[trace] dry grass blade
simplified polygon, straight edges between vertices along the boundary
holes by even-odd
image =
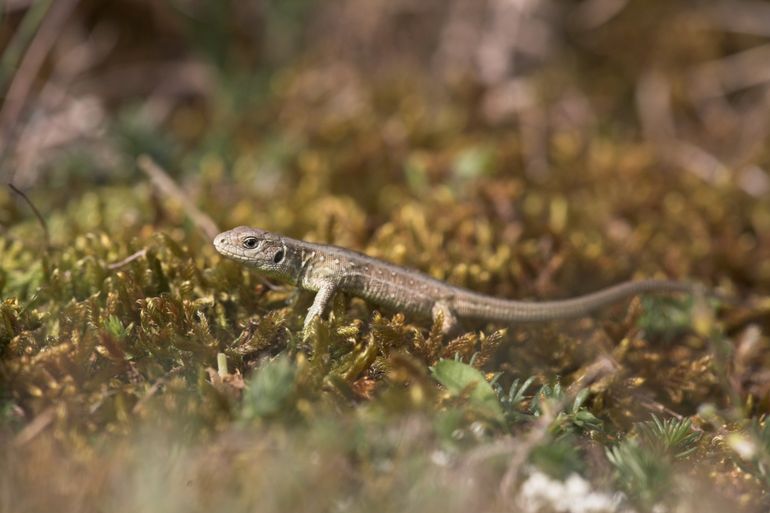
[[[143,257],[147,254],[148,248],[144,248],[140,250],[117,262],[112,263],[107,266],[111,270],[115,270],[120,268],[134,261]]]
[[[15,446],[22,446],[30,442],[50,425],[54,421],[56,414],[56,409],[51,405],[39,414],[18,433],[16,435],[13,442]]]
[[[146,155],[140,155],[137,159],[137,164],[142,171],[150,178],[153,184],[162,194],[179,202],[183,207],[186,213],[201,232],[207,240],[212,240],[221,231],[210,217],[197,208],[181,189],[159,165],[150,157]]]
[[[56,40],[69,17],[77,4],[79,0],[56,0],[42,22],[38,32],[26,52],[14,76],[5,96],[0,116],[0,155],[6,154],[13,131],[27,101],[28,96],[33,89],[33,83]]]

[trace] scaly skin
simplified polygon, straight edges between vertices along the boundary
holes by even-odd
[[[693,292],[694,286],[684,283],[661,280],[648,280],[624,282],[590,294],[569,299],[539,302],[507,300],[487,296],[447,284],[414,270],[401,267],[341,247],[304,242],[254,228],[241,226],[217,235],[213,241],[216,248],[222,255],[257,268],[260,273],[309,291],[316,292],[314,301],[305,318],[305,334],[313,321],[321,316],[336,292],[343,292],[415,317],[435,320],[440,314],[443,319],[443,331],[448,332],[455,328],[459,318],[508,324],[566,319],[585,316],[595,310],[625,298],[646,292]]]

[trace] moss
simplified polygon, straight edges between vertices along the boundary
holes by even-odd
[[[267,81],[227,68],[245,49],[218,58],[217,90],[205,102],[175,105],[162,138],[139,121],[114,122],[98,142],[114,169],[94,157],[46,159],[52,173],[28,192],[48,220],[49,246],[31,212],[11,194],[0,193],[0,458],[1,511],[286,510],[515,510],[518,486],[532,467],[563,480],[576,471],[598,488],[623,491],[639,510],[697,502],[699,489],[714,512],[722,500],[748,512],[766,508],[770,353],[770,205],[766,193],[746,189],[746,167],[729,168],[725,179],[710,180],[668,160],[648,141],[641,141],[629,97],[640,72],[618,56],[617,34],[630,27],[657,34],[682,22],[681,18],[638,26],[624,16],[593,36],[569,33],[584,43],[532,76],[531,112],[509,121],[489,119],[483,112],[502,90],[451,82],[438,94],[418,76],[389,80],[352,65],[308,57],[286,64]],[[468,325],[456,338],[442,335],[439,322],[424,323],[351,297],[336,297],[330,316],[301,337],[307,298],[219,256],[178,204],[155,191],[134,170],[134,153],[159,154],[190,200],[224,228],[247,223],[308,240],[344,245],[476,291],[501,297],[535,299],[570,297],[629,278],[667,276],[718,286],[736,300],[707,305],[694,299],[655,297],[613,306],[594,318],[537,326]],[[698,56],[721,58],[722,46],[699,33]],[[690,125],[694,107],[675,90],[671,108]],[[678,66],[662,66],[673,88],[687,79]],[[564,61],[596,72],[590,84]],[[667,37],[673,55],[690,47]],[[254,83],[260,81],[259,99],[249,95]],[[754,145],[768,146],[763,132]]]

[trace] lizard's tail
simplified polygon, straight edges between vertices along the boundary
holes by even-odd
[[[511,323],[545,321],[583,317],[598,309],[623,299],[647,292],[685,292],[692,293],[703,288],[702,286],[680,282],[661,280],[641,280],[621,283],[596,292],[570,299],[539,302],[518,301],[498,299],[474,294],[472,298],[457,299],[454,305],[454,310],[459,316],[483,320],[507,322]]]

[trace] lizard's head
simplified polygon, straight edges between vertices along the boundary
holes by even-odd
[[[290,282],[296,279],[292,256],[289,247],[281,236],[255,228],[241,226],[218,234],[213,241],[215,247],[220,254],[240,262],[257,268],[259,272],[273,278]]]

